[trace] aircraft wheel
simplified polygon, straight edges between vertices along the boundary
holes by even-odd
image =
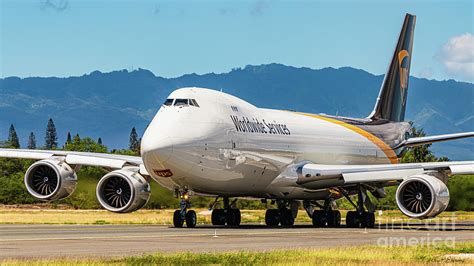
[[[226,224],[229,226],[236,226],[238,221],[238,218],[240,217],[237,217],[238,213],[237,214],[236,209],[233,209],[229,208],[226,213]]]
[[[183,226],[184,222],[184,220],[181,215],[181,211],[179,210],[175,210],[173,217],[173,223],[174,227],[179,228],[181,228]]]
[[[341,215],[339,211],[337,210],[335,211],[330,211],[327,216],[327,220],[328,226],[333,227],[339,227],[341,223]]]
[[[323,210],[316,210],[313,212],[312,219],[313,226],[318,227],[324,227],[326,224],[326,219],[325,214]]]
[[[289,209],[282,209],[280,213],[280,221],[282,226],[293,226],[294,224],[294,218],[291,210]]]
[[[278,226],[278,225],[280,221],[279,216],[280,218],[279,211],[276,209],[267,209],[266,211],[265,218],[265,222],[267,226],[269,226],[273,227]]]
[[[195,211],[193,210],[189,210],[191,211],[187,211],[185,219],[186,221],[186,226],[189,228],[194,228],[196,226],[197,220],[197,216]]]
[[[357,223],[357,216],[358,216],[357,212],[353,211],[348,211],[346,217],[346,226],[350,228],[352,228],[359,227]]]
[[[225,213],[223,209],[214,209],[212,212],[211,217],[211,221],[213,225],[225,225],[226,221],[226,218]]]
[[[362,226],[368,228],[374,228],[375,226],[375,214],[373,213],[366,212],[362,213],[361,222],[362,220]]]
[[[241,221],[241,214],[239,209],[229,209],[227,213],[227,218],[226,216],[227,224],[227,225],[232,226],[239,226]]]

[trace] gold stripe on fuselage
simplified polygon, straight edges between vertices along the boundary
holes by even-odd
[[[336,119],[326,117],[319,115],[306,113],[296,112],[294,113],[323,120],[332,123],[340,125],[357,133],[363,136],[373,143],[379,148],[381,149],[392,164],[398,163],[398,159],[396,154],[392,148],[383,141],[374,135],[358,127]]]

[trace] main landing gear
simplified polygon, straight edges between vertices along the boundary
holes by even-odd
[[[375,207],[368,196],[367,197],[367,192],[365,188],[359,185],[358,190],[358,199],[357,204],[354,204],[347,193],[343,192],[344,195],[348,200],[356,209],[356,211],[351,211],[347,212],[346,219],[346,226],[350,228],[375,228]],[[364,205],[367,209],[367,211],[365,210]]]
[[[276,209],[267,209],[265,216],[265,222],[267,226],[274,227],[280,225],[283,227],[289,227],[294,225],[295,217],[296,219],[298,209],[298,205],[296,201],[280,200],[276,201],[278,208]]]
[[[215,201],[211,208],[213,209],[211,217],[211,221],[213,225],[222,225],[235,226],[239,226],[241,221],[241,213],[239,209],[237,208],[232,208],[237,199],[236,199],[231,203],[229,203],[229,198],[227,197],[223,197],[223,209],[214,209],[213,207],[217,202],[218,198],[217,197]]]
[[[183,227],[184,222],[186,222],[186,226],[189,228],[193,228],[196,226],[197,220],[197,216],[195,211],[193,210],[189,210],[187,209],[191,207],[190,202],[190,197],[187,189],[183,191],[178,191],[180,198],[180,210],[175,210],[173,217],[173,223],[175,227],[179,228]]]
[[[337,210],[333,210],[331,205],[332,201],[331,199],[326,199],[323,206],[317,202],[304,201],[303,204],[306,211],[312,220],[313,227],[339,227],[341,223],[341,213]],[[321,208],[320,210],[314,210],[313,205],[315,205]]]

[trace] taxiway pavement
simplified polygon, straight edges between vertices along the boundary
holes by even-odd
[[[71,257],[75,258],[96,257],[115,257],[146,254],[156,252],[209,252],[239,250],[259,251],[277,249],[308,248],[343,246],[371,244],[399,244],[405,241],[412,241],[411,245],[421,241],[430,242],[458,242],[474,240],[474,221],[453,224],[439,225],[434,224],[384,225],[374,229],[328,228],[314,228],[308,225],[297,225],[292,228],[268,228],[262,225],[243,225],[237,228],[216,227],[201,225],[193,229],[172,227],[159,225],[0,225],[0,261],[7,259],[48,258]]]

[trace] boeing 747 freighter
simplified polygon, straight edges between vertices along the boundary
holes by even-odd
[[[59,200],[72,194],[78,181],[76,172],[82,164],[102,167],[110,171],[98,181],[96,192],[98,200],[105,209],[114,212],[132,212],[144,206],[150,195],[149,182],[153,180],[176,193],[181,199],[180,209],[174,212],[174,226],[196,227],[196,212],[190,209],[191,196],[196,194],[222,198],[223,209],[212,208],[212,224],[235,226],[240,224],[241,217],[239,209],[233,207],[230,198],[248,197],[274,202],[276,207],[266,211],[265,221],[268,226],[292,226],[300,205],[303,206],[315,226],[340,226],[342,216],[333,203],[342,198],[348,198],[356,210],[347,212],[346,223],[347,227],[373,227],[375,223],[374,207],[367,193],[377,198],[386,197],[385,186],[397,186],[396,201],[401,212],[409,217],[422,219],[434,217],[445,210],[449,201],[449,192],[446,184],[451,174],[474,174],[474,161],[399,164],[399,158],[407,147],[474,136],[473,132],[424,137],[410,137],[410,123],[404,121],[415,23],[415,16],[406,14],[399,38],[372,113],[365,118],[352,118],[259,108],[241,99],[219,91],[201,88],[182,88],[171,93],[159,110],[144,134],[141,144],[141,157],[49,150],[0,149],[0,157],[22,158],[39,160],[27,170],[24,181],[29,193],[41,200]],[[349,195],[358,195],[358,201],[352,201]]]

